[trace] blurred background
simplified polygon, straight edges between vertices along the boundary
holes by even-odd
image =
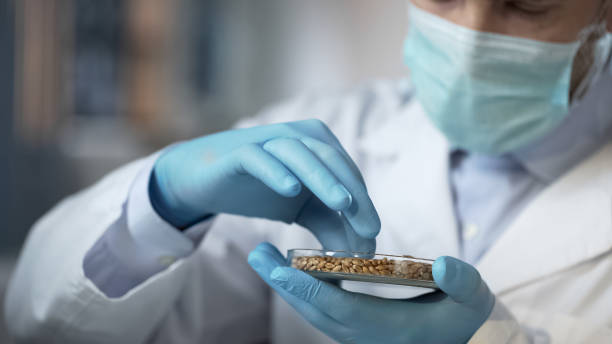
[[[226,129],[242,117],[255,114],[266,105],[306,92],[322,93],[340,91],[375,78],[399,78],[406,72],[402,64],[401,47],[406,27],[405,0],[372,1],[368,0],[91,0],[0,0],[0,193],[0,291],[2,295],[19,250],[31,225],[63,197],[91,184],[108,172],[129,161],[152,152],[174,141]],[[0,324],[0,343],[8,342],[2,320]]]

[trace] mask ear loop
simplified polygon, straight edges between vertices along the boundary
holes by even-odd
[[[578,40],[580,44],[575,60],[582,57],[579,54],[580,50],[584,44],[587,44],[592,37],[597,37],[593,43],[593,60],[590,68],[574,91],[572,96],[571,103],[579,101],[586,93],[591,85],[593,85],[599,78],[604,70],[610,66],[612,58],[612,33],[607,32],[606,13],[608,10],[612,10],[612,0],[605,0],[598,11],[594,23],[588,26],[580,32]]]

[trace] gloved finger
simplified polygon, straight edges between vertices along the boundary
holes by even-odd
[[[281,162],[264,150],[257,144],[247,144],[238,149],[233,156],[232,162],[235,166],[237,173],[247,173],[254,177],[282,196],[289,197],[293,197],[299,194],[301,190],[301,183]]]
[[[281,259],[279,259],[273,251],[277,249],[273,248],[270,248],[271,244],[267,243],[262,243],[257,246],[253,251],[251,251],[248,257],[248,262],[255,271],[259,274],[262,279],[266,280],[273,270],[274,268],[285,265],[281,254]],[[278,254],[280,255],[280,251]]]
[[[341,212],[333,211],[328,208],[318,199],[313,197],[303,208],[300,214],[296,220],[297,223],[311,231],[324,248],[328,250],[340,250],[356,252],[374,252],[376,247],[376,243],[375,239],[367,239],[359,236],[348,222]]]
[[[316,327],[328,335],[337,337],[348,331],[344,326],[333,319],[313,306],[292,295],[273,283],[270,278],[271,273],[275,267],[283,266],[284,263],[279,264],[279,258],[284,261],[283,257],[274,246],[268,243],[263,243],[259,245],[249,254],[248,261],[251,266],[266,283],[271,287],[307,320]]]
[[[326,142],[338,150],[342,155],[363,184],[365,185],[364,182],[363,177],[357,166],[351,158],[335,135],[327,126],[323,121],[316,119],[309,119],[307,120],[299,121],[291,123],[289,125],[296,128],[299,132],[306,134],[307,137],[311,137],[323,142]]]
[[[342,183],[347,189],[352,196],[352,203],[348,209],[343,210],[344,215],[356,233],[365,238],[375,238],[380,230],[381,223],[376,210],[368,194],[364,182],[341,153],[335,148],[328,144],[312,138],[304,137],[301,140],[329,169]]]
[[[375,252],[376,248],[376,240],[373,238],[365,238],[357,233],[354,226],[350,224],[350,223],[344,213],[338,214],[343,225],[338,228],[343,228],[346,238],[346,242],[351,252],[365,253],[369,253],[373,256]],[[380,227],[380,224],[377,226]]]
[[[442,291],[446,293],[450,298],[457,302],[489,311],[492,309],[494,302],[494,297],[481,277],[479,273],[473,266],[455,258],[445,256],[437,258],[432,267],[432,274],[436,283]]]
[[[269,258],[272,258],[276,264],[276,266],[286,266],[287,264],[286,258],[280,252],[275,246],[268,242],[263,242],[256,247],[256,250],[259,251],[267,253]]]
[[[363,323],[364,319],[360,318],[374,319],[371,315],[389,308],[384,306],[385,302],[390,300],[384,300],[371,296],[362,294],[352,293],[330,284],[319,280],[301,271],[287,267],[277,267],[271,273],[270,278],[273,284],[297,298],[313,306],[339,322],[348,326]],[[358,314],[357,310],[362,311],[368,311],[363,314]]]
[[[289,138],[279,138],[268,141],[263,145],[263,149],[270,153],[279,160],[307,187],[324,203],[330,208],[336,210],[343,210],[348,208],[351,204],[352,200],[352,196],[346,188],[313,153],[300,140]]]

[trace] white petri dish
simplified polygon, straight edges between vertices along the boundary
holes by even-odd
[[[301,270],[319,279],[326,280],[343,280],[389,284],[438,289],[432,275],[433,260],[418,258],[407,255],[402,256],[377,253],[368,253],[311,249],[293,249],[288,251],[287,257],[288,263],[291,267]]]

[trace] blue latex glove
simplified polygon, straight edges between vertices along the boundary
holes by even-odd
[[[468,264],[451,257],[440,257],[434,262],[432,271],[435,280],[442,291],[434,292],[406,300],[387,299],[346,291],[336,286],[316,279],[303,272],[286,266],[286,260],[273,245],[263,243],[250,253],[248,260],[257,273],[311,324],[340,343],[466,343],[488,317],[493,307],[495,298],[481,279],[477,270]]]
[[[306,120],[223,132],[193,140],[176,146],[163,153],[155,163],[149,190],[153,206],[162,217],[177,227],[185,227],[207,216],[218,213],[227,213],[272,219],[291,223],[295,222],[309,229],[326,248],[365,251],[373,251],[375,247],[375,237],[380,229],[380,220],[367,192],[363,179],[357,167],[333,134],[320,120]]]

